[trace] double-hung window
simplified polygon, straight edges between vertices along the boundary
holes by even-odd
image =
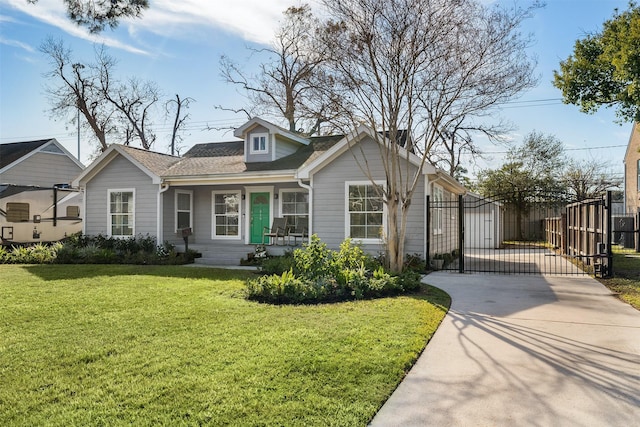
[[[108,190],[108,198],[109,202],[108,211],[108,229],[110,237],[133,237],[135,234],[135,189],[119,189],[117,190]]]
[[[193,204],[193,195],[192,191],[182,190],[175,190],[175,205],[176,209],[175,214],[175,227],[177,231],[188,228],[193,228],[192,218]]]
[[[374,185],[370,182],[346,182],[347,201],[346,226],[346,237],[372,243],[379,242],[383,237],[384,230],[386,223],[385,206],[383,196],[378,186]]]
[[[213,215],[212,238],[217,239],[236,239],[240,238],[241,198],[240,192],[213,192]]]
[[[308,193],[304,191],[293,191],[283,190],[281,193],[281,204],[282,202],[281,211],[283,217],[287,218],[287,224],[297,229],[298,229],[299,220],[308,218],[309,206],[309,200]]]
[[[251,139],[250,152],[253,154],[263,154],[268,152],[268,133],[261,133],[259,134],[252,134]]]

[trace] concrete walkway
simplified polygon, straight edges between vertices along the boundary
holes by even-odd
[[[616,299],[604,286],[590,277],[459,274],[439,272],[427,276],[424,281],[448,292],[453,299],[450,311],[414,367],[372,421],[373,426],[640,426],[640,312]]]

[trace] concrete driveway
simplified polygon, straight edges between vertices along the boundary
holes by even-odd
[[[640,312],[616,299],[605,287],[592,278],[583,276],[529,276],[439,273],[428,274],[424,281],[448,292],[453,299],[450,311],[414,367],[372,421],[371,426],[640,426]]]

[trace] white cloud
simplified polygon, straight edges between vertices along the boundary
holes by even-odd
[[[148,52],[120,41],[114,38],[103,35],[96,35],[89,33],[86,29],[79,27],[68,19],[64,5],[61,0],[40,0],[35,4],[30,4],[24,0],[0,0],[0,4],[5,4],[30,16],[38,20],[60,29],[72,36],[92,42],[127,51],[134,53],[147,55]]]
[[[6,39],[5,38],[0,36],[0,44],[3,44],[8,46],[17,47],[22,49],[25,50],[30,53],[34,53],[35,49],[29,45],[25,43],[16,40]]]
[[[0,23],[7,22],[12,22],[10,23],[16,22],[14,18],[4,15],[0,15]]]
[[[58,28],[70,35],[82,39],[138,54],[149,55],[148,51],[135,45],[135,35],[146,32],[169,38],[183,37],[205,28],[231,33],[251,42],[267,44],[272,40],[274,32],[282,18],[282,12],[296,2],[291,0],[233,0],[229,1],[179,0],[156,0],[152,2],[149,9],[144,11],[141,19],[128,19],[120,21],[120,27],[126,29],[133,39],[125,43],[118,34],[106,30],[101,34],[95,35],[71,22],[66,15],[66,9],[62,0],[40,0],[35,4],[30,4],[25,0],[0,0],[0,5],[6,5],[38,20]],[[298,0],[298,5],[303,2]],[[126,34],[120,31],[120,35]]]
[[[145,11],[142,19],[130,20],[125,23],[133,31],[144,30],[161,35],[166,35],[168,28],[187,30],[194,25],[210,27],[233,33],[249,41],[266,44],[272,39],[274,31],[282,17],[282,12],[292,4],[292,0],[234,0],[225,2],[215,1],[187,0],[157,0],[151,4],[150,10]]]

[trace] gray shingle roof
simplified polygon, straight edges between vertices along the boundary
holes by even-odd
[[[162,175],[175,177],[184,176],[194,176],[228,174],[239,174],[247,172],[288,171],[296,169],[312,161],[338,142],[343,136],[338,136],[311,137],[309,146],[302,146],[293,154],[274,161],[249,163],[244,163],[243,141],[238,141],[219,143],[198,144],[191,148],[180,161],[170,166]]]
[[[41,140],[20,142],[4,144],[0,144],[0,168],[3,168],[40,147],[51,140],[51,138]]]
[[[180,157],[172,156],[167,154],[163,154],[129,146],[121,146],[122,149],[129,155],[156,175],[161,176],[165,173],[168,168],[182,159]]]

